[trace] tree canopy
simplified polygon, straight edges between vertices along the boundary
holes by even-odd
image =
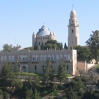
[[[90,58],[90,49],[86,46],[75,46],[77,47],[73,47],[77,50],[77,60],[79,61],[83,61],[87,60],[87,62]]]
[[[11,51],[12,45],[10,44],[11,45],[7,44],[4,44],[3,47],[3,51]]]
[[[43,50],[44,49],[57,49],[58,50],[63,48],[63,47],[62,43],[58,42],[55,40],[49,40],[44,44],[46,45],[41,45],[41,49]]]
[[[95,59],[97,63],[99,60],[99,31],[97,29],[96,31],[92,31],[92,35],[91,33],[90,37],[86,42],[87,46],[89,47],[91,54],[91,56],[90,54],[91,58]]]

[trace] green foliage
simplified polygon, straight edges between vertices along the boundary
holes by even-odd
[[[78,97],[74,91],[73,90],[71,86],[70,86],[69,90],[65,93],[67,93],[67,99],[78,99]]]
[[[0,84],[4,89],[9,86],[12,86],[12,84],[15,78],[16,79],[17,78],[13,71],[13,67],[11,63],[9,62],[7,62],[3,67],[1,71],[0,76],[1,80],[0,78]],[[2,85],[3,83],[3,87]]]
[[[35,76],[34,77],[34,83],[36,86],[40,86],[40,80],[41,80],[39,76],[37,75]]]
[[[94,34],[90,35],[90,37],[86,42],[86,43],[90,50],[91,54],[91,56],[90,54],[91,58],[96,60],[97,63],[99,60],[99,31],[97,29],[94,33],[94,30],[92,33]]]
[[[57,90],[55,90],[51,92],[50,95],[53,96],[58,96],[59,91]]]
[[[33,90],[32,89],[28,89],[26,92],[26,99],[33,99]]]
[[[34,92],[33,99],[41,99],[40,94],[39,90],[38,92],[37,89],[34,89]]]
[[[58,87],[56,83],[53,83],[52,88],[53,91],[58,89]]]
[[[24,49],[30,50],[34,50],[34,48],[32,47],[27,47]]]
[[[77,77],[75,81],[74,79],[72,83],[73,83],[73,88],[78,91],[81,89],[81,90],[85,90],[86,88],[80,77]]]
[[[16,90],[20,90],[23,86],[22,80],[21,82],[18,78],[17,80],[16,78],[15,83],[14,85]]]
[[[75,46],[77,47],[73,47],[77,50],[77,58],[79,61],[83,61],[91,59],[90,58],[90,49],[86,46]]]
[[[37,41],[34,46],[34,50],[38,50]]]
[[[6,92],[4,92],[4,99],[10,99],[10,94]]]
[[[22,72],[17,72],[14,74],[18,75],[27,76],[35,76],[39,74],[34,73]]]
[[[41,99],[40,95],[40,91],[39,93],[36,89],[34,89],[34,93],[32,89],[28,89],[26,92],[26,99]]]
[[[5,90],[6,92],[7,88],[8,86],[10,90],[10,87],[15,87],[17,90],[22,88],[23,85],[21,81],[17,79],[17,77],[13,71],[13,67],[11,63],[9,62],[7,62],[3,67],[0,74],[0,79],[1,77],[0,82],[0,87],[2,87],[4,92]]]
[[[49,80],[53,80],[54,75],[53,72],[54,74],[54,69],[52,69],[52,65],[50,61],[51,60],[47,60],[46,65],[44,69],[43,79],[46,84],[47,82],[48,84]]]
[[[5,44],[3,46],[3,51],[11,51],[12,45],[10,44],[11,45]]]
[[[64,45],[64,49],[68,49],[66,42]]]
[[[62,60],[59,66],[58,73],[58,78],[60,81],[60,83],[67,78],[66,65]]]
[[[94,92],[94,95],[95,99],[99,99],[99,90],[98,92]]]
[[[50,40],[46,42],[43,48],[46,49],[57,49],[58,50],[63,48],[63,47],[62,43],[60,43],[55,40]]]
[[[3,93],[1,89],[0,90],[0,99],[3,99]]]
[[[96,67],[96,68],[99,72],[99,63]]]

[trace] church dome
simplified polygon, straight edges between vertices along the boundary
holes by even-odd
[[[76,15],[76,11],[74,10],[72,10],[70,14],[70,17],[75,17]]]
[[[44,24],[41,28],[41,30],[40,28],[36,35],[39,36],[43,36],[50,35],[50,31]]]

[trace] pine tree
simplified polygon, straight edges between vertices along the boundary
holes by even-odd
[[[53,77],[54,69],[52,69],[52,65],[50,60],[47,60],[46,65],[44,69],[44,72],[43,79],[45,83],[48,83],[50,79],[51,80]]]
[[[65,79],[67,78],[66,65],[62,60],[59,66],[58,73],[58,78],[60,81],[60,83]]]
[[[78,99],[77,95],[76,94],[73,90],[71,86],[70,85],[69,92],[68,90],[67,95],[68,99]]]
[[[34,50],[38,50],[37,42],[35,42],[34,49]]]
[[[66,42],[64,45],[64,49],[68,49]]]

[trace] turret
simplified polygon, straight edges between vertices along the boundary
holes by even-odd
[[[79,27],[77,18],[75,10],[73,10],[70,12],[70,16],[68,28],[68,48],[70,48],[74,46],[78,46],[79,44]]]
[[[36,45],[35,44],[36,39],[36,35],[33,31],[32,40],[32,46]]]

